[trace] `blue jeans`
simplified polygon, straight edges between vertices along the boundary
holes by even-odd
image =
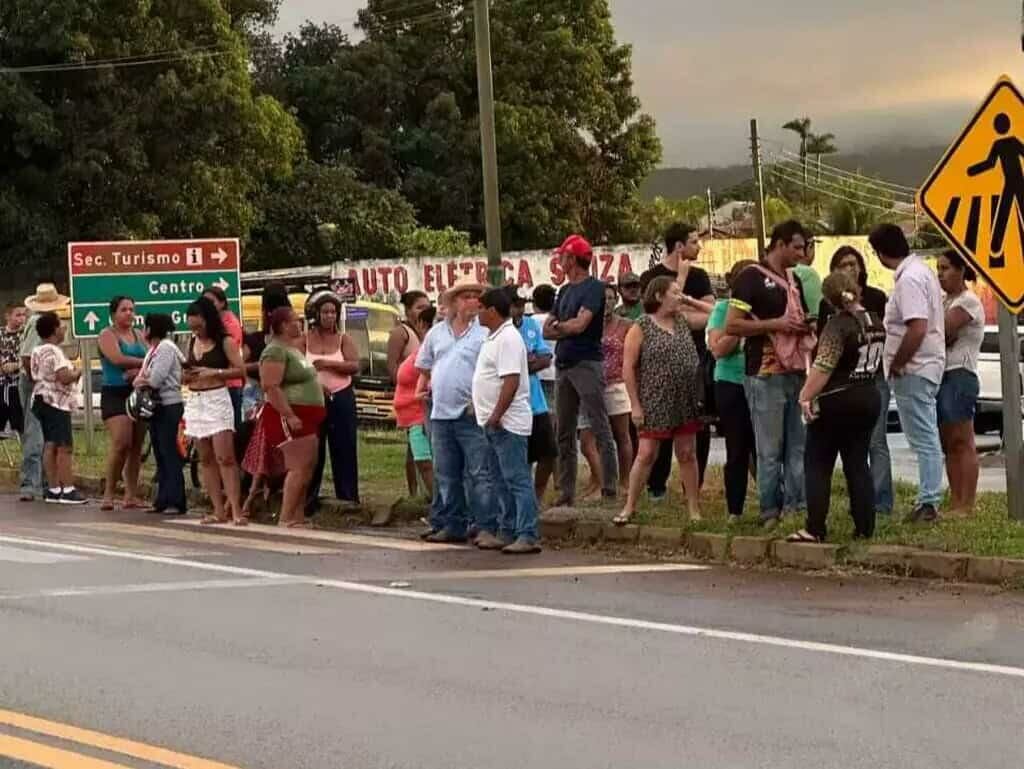
[[[431,439],[434,456],[436,499],[431,510],[431,527],[436,530],[447,530],[452,536],[461,537],[466,535],[471,513],[476,529],[496,535],[498,518],[491,476],[491,451],[483,432],[472,415],[466,414],[456,420],[431,420]]]
[[[943,459],[938,427],[936,401],[939,385],[917,375],[905,375],[891,380],[892,393],[895,397],[902,427],[911,448],[917,456],[919,477],[918,505],[929,504],[937,508],[942,495]]]
[[[24,417],[24,431],[22,435],[22,448],[23,456],[20,480],[20,494],[43,497],[43,476],[42,457],[44,445],[41,424],[33,412],[31,406],[33,385],[26,375],[22,375],[19,380],[19,391]]]
[[[761,519],[766,520],[778,518],[783,511],[794,512],[806,508],[804,468],[805,430],[798,401],[799,394],[806,378],[801,372],[774,375],[746,377],[744,386],[754,428],[757,454],[757,478]]]
[[[891,397],[889,383],[883,379],[878,379],[877,386],[881,401],[881,412],[872,434],[869,450],[869,464],[873,482],[876,511],[881,514],[890,514],[894,507],[894,494],[890,452],[887,441],[887,418]]]
[[[161,405],[157,408],[149,424],[151,445],[157,468],[156,495],[153,505],[155,509],[164,511],[172,508],[182,513],[187,512],[187,498],[183,470],[183,461],[178,446],[178,429],[183,416],[184,406],[181,402],[176,404]]]
[[[495,498],[501,501],[500,533],[503,537],[511,539],[523,539],[534,543],[538,538],[537,522],[538,516],[538,506],[527,456],[528,438],[514,434],[502,428],[485,429],[485,435],[493,453],[493,466],[495,470],[492,480]]]

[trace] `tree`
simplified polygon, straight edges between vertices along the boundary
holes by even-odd
[[[275,185],[266,197],[262,221],[254,228],[249,250],[249,266],[261,269],[332,263],[338,261],[400,257],[416,236],[416,221],[411,206],[395,191],[377,188],[357,180],[353,171],[345,167],[323,165],[310,162],[300,167],[292,177]]]
[[[638,239],[642,242],[648,242],[660,240],[669,226],[680,221],[694,224],[707,221],[707,200],[704,196],[695,195],[683,200],[667,199],[659,196],[641,205],[637,228]]]
[[[834,142],[836,137],[831,132],[818,135],[814,134],[810,134],[807,139],[806,150],[807,155],[813,155],[816,160],[816,181],[820,182],[821,176],[821,156],[835,153],[839,151]]]
[[[274,98],[253,96],[243,29],[276,7],[276,2],[227,2],[193,2],[124,3],[118,0],[24,0],[0,5],[0,61],[12,68],[134,58],[136,63],[159,52],[174,52],[164,61],[136,66],[109,65],[74,71],[42,71],[0,76],[0,255],[0,264],[61,265],[67,240],[139,239],[236,235],[245,238],[259,216],[260,201],[267,186],[288,178],[302,150],[302,136],[295,122]]]
[[[283,42],[280,59],[258,78],[293,110],[307,133],[311,157],[319,161],[350,163],[365,182],[397,189],[414,205],[419,219],[426,226],[468,231],[474,239],[483,238],[482,187],[472,8],[454,0],[429,0],[411,5],[405,0],[370,0],[358,19],[365,38],[354,45],[336,28],[307,26]],[[504,242],[509,247],[537,247],[555,244],[569,231],[585,231],[596,241],[634,238],[638,213],[638,188],[661,156],[652,118],[642,114],[633,91],[630,48],[615,41],[607,0],[493,0],[492,29],[498,151]]]

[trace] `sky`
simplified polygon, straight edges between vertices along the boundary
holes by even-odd
[[[633,45],[634,86],[645,111],[655,116],[664,149],[663,165],[701,167],[744,162],[749,155],[749,119],[756,116],[765,142],[781,142],[795,149],[795,137],[779,127],[793,117],[809,116],[815,132],[833,132],[841,150],[860,151],[883,145],[900,147],[950,143],[1002,73],[1024,84],[1024,54],[1021,49],[1021,0],[804,0],[609,0],[619,41]],[[334,22],[351,31],[362,0],[283,0],[277,33],[293,31],[305,20]]]

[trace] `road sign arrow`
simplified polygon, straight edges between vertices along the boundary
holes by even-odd
[[[84,322],[88,325],[90,332],[95,330],[97,324],[99,323],[100,319],[93,311],[91,311],[84,316]]]
[[[226,260],[230,257],[222,248],[218,248],[216,251],[211,254],[211,258],[215,259],[219,264],[223,265]]]
[[[227,290],[231,285],[222,277],[212,284],[224,291],[228,291]]]

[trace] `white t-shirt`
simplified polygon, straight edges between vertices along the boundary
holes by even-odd
[[[556,368],[552,357],[552,363],[546,368],[535,373],[541,381],[555,381],[556,377]],[[538,323],[542,330],[546,321],[550,313],[536,313],[531,316]],[[552,348],[555,345],[551,344]]]
[[[473,404],[479,426],[485,425],[493,413],[498,401],[503,382],[502,377],[519,374],[519,384],[512,402],[501,419],[501,426],[509,432],[521,436],[531,435],[533,418],[530,402],[528,365],[526,347],[519,332],[509,319],[483,342],[476,365],[472,390]]]
[[[971,290],[966,290],[956,297],[945,297],[944,308],[947,313],[954,308],[961,307],[970,317],[970,321],[959,329],[956,339],[946,350],[946,371],[963,368],[976,374],[978,367],[978,359],[984,336],[985,312],[980,300]]]

